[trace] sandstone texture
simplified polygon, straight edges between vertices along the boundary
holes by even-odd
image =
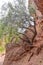
[[[37,6],[39,11],[43,14],[43,0],[34,0],[34,2],[35,2]]]

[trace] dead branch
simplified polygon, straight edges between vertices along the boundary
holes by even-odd
[[[35,32],[33,37],[32,40],[32,44],[37,34],[36,28],[36,24],[34,20],[34,28]]]

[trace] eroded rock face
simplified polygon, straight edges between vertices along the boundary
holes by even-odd
[[[40,12],[43,14],[43,0],[34,0]]]
[[[14,44],[14,43],[12,43],[7,45],[7,48],[6,48],[7,50],[6,50],[6,56],[5,56],[4,65],[13,65],[15,62],[23,58],[24,56],[26,56],[27,53],[26,52],[29,51],[29,45],[25,43],[25,44],[21,44],[20,42],[19,44]],[[9,45],[12,45],[9,47]],[[20,44],[21,44],[21,45]],[[14,63],[13,62],[14,62]]]

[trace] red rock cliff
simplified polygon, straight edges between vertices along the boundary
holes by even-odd
[[[40,12],[43,14],[43,0],[34,0],[34,1],[36,4]]]

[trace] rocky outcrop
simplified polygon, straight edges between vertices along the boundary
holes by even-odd
[[[43,0],[34,0],[40,12],[43,14]]]

